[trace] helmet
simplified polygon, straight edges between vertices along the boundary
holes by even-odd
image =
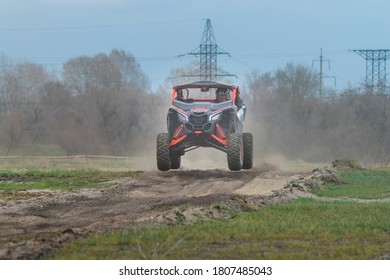
[[[218,88],[216,91],[216,96],[218,100],[221,97],[225,97],[225,99],[229,99],[229,89],[223,88]]]
[[[183,99],[183,90],[181,89],[177,89],[176,93],[176,97],[179,99]]]

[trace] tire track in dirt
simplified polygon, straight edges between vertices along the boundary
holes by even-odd
[[[198,209],[197,217],[202,217],[199,213],[205,213],[204,218],[213,218],[219,213],[211,213],[203,210],[217,204],[229,202],[234,207],[248,207],[250,201],[259,205],[270,203],[282,202],[294,192],[290,190],[283,190],[287,182],[295,173],[265,169],[256,169],[247,171],[235,172],[215,169],[213,170],[184,170],[165,172],[150,171],[141,173],[140,178],[127,178],[115,182],[109,187],[68,191],[34,191],[34,196],[24,200],[0,202],[0,259],[34,259],[44,256],[54,249],[70,241],[84,238],[90,234],[114,230],[123,230],[144,223],[160,224],[174,222],[177,208]]]

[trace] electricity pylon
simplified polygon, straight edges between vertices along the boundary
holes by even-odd
[[[352,50],[361,56],[366,59],[366,90],[371,93],[380,93],[382,94],[386,92],[386,61],[390,56],[390,49],[380,49],[376,50]]]
[[[199,73],[187,74],[183,76],[188,77],[198,77],[202,80],[218,80],[219,77],[237,76],[218,68],[217,63],[217,55],[226,55],[230,56],[230,54],[218,47],[213,30],[210,19],[207,19],[205,27],[203,33],[201,42],[199,46],[195,50],[185,55],[193,55],[200,58],[200,64]]]

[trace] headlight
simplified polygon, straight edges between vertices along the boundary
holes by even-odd
[[[210,117],[210,121],[215,121],[219,119],[221,115],[221,113],[217,113],[219,114],[211,115]]]
[[[187,116],[182,114],[178,113],[178,120],[181,122],[186,122],[187,120]]]

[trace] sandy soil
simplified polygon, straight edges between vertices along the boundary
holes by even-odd
[[[25,191],[24,200],[0,202],[0,259],[35,259],[44,257],[53,250],[73,240],[81,239],[93,233],[124,229],[141,224],[149,224],[176,223],[178,212],[189,223],[196,219],[210,219],[223,217],[223,212],[218,212],[217,207],[211,207],[217,204],[232,208],[237,211],[243,211],[271,203],[278,203],[286,201],[298,196],[304,195],[305,191],[300,188],[286,186],[288,181],[299,178],[302,174],[276,170],[259,168],[248,171],[232,172],[218,169],[204,170],[183,170],[164,172],[150,171],[144,172],[137,178],[126,178],[120,181],[113,182],[111,186],[97,189],[86,189],[75,191]]]

